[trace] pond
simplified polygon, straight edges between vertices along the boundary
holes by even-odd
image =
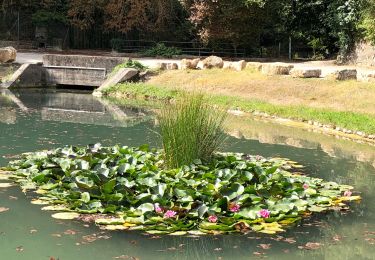
[[[40,211],[41,206],[31,204],[31,194],[24,195],[18,187],[12,187],[0,190],[0,206],[10,210],[0,213],[0,241],[1,259],[141,259],[256,259],[264,257],[282,259],[375,259],[375,146],[356,143],[300,129],[286,127],[269,122],[257,121],[249,118],[235,117],[229,119],[228,128],[228,139],[225,146],[226,151],[250,153],[264,156],[285,157],[305,165],[306,170],[311,176],[354,186],[363,199],[360,203],[352,203],[350,212],[328,212],[303,221],[297,226],[277,235],[264,235],[252,233],[244,235],[229,235],[194,237],[155,236],[136,231],[118,231],[114,232],[102,231],[97,226],[69,220],[64,221],[51,218],[51,212]],[[104,145],[125,144],[131,146],[137,146],[148,143],[155,147],[159,146],[156,122],[150,109],[128,106],[118,106],[112,103],[92,97],[90,93],[85,91],[51,90],[30,90],[14,91],[0,90],[0,165],[4,166],[15,155],[20,153],[69,145],[85,145],[99,142]]]

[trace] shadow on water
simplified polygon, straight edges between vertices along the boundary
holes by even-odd
[[[151,236],[138,232],[103,232],[93,225],[87,226],[77,221],[60,221],[52,219],[49,212],[40,211],[40,206],[30,204],[30,195],[26,196],[16,187],[0,190],[0,207],[10,208],[7,212],[0,212],[0,239],[1,259],[47,259],[51,256],[62,259],[243,259],[268,257],[270,259],[374,259],[375,251],[375,190],[375,148],[369,145],[356,143],[306,131],[246,118],[233,117],[228,120],[228,138],[225,150],[230,151],[290,158],[306,166],[305,171],[311,175],[329,180],[353,185],[363,198],[363,202],[353,204],[350,212],[335,212],[315,216],[280,234],[271,236],[258,234],[194,237]],[[133,146],[149,143],[153,146],[158,146],[155,121],[151,110],[132,106],[119,106],[105,100],[92,97],[88,91],[44,90],[31,89],[19,91],[0,90],[0,165],[5,165],[15,154],[67,145],[84,145],[101,141],[102,145],[125,144]]]

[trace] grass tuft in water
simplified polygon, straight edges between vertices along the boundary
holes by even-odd
[[[172,168],[176,168],[193,163],[197,159],[205,161],[210,161],[214,153],[220,146],[224,142],[225,138],[223,127],[227,114],[225,110],[212,107],[207,97],[202,94],[186,94],[181,97],[174,103],[164,104],[159,115],[159,119],[161,130],[161,135],[165,156],[165,162],[167,167]]]

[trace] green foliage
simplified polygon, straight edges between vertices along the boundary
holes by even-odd
[[[214,153],[222,143],[224,138],[223,124],[227,114],[225,110],[214,109],[209,103],[207,99],[201,94],[184,95],[174,102],[164,105],[159,115],[159,120],[160,124],[162,141],[165,154],[165,161],[167,166],[171,168],[175,168],[190,164],[196,159],[200,159],[206,161],[210,161]]]
[[[134,61],[130,59],[124,63],[117,65],[112,71],[110,75],[113,75],[119,71],[120,69],[125,68],[132,68],[136,69],[140,71],[143,71],[148,69],[148,67],[137,61]]]
[[[313,50],[313,59],[317,60],[321,60],[324,59],[324,56],[327,52],[327,46],[325,46],[323,40],[320,38],[313,38],[312,40],[308,42],[308,44]]]
[[[177,55],[181,55],[182,53],[183,52],[179,49],[175,47],[168,47],[163,43],[158,43],[158,44],[150,49],[146,50],[143,54],[146,56],[153,57],[159,56],[163,57],[170,58]]]
[[[67,24],[68,21],[65,15],[61,13],[52,12],[45,10],[38,10],[37,12],[33,13],[32,17],[32,21],[35,25],[42,26],[47,26],[51,24],[52,23],[58,23]]]
[[[365,39],[371,42],[375,45],[375,2],[371,0],[366,1],[366,2],[364,10],[362,14],[362,20],[360,25],[359,25],[362,30],[364,31]]]
[[[120,52],[123,49],[125,42],[123,39],[119,38],[112,38],[110,42],[112,50]]]
[[[7,168],[15,173],[9,177],[19,183],[24,191],[35,190],[40,198],[34,202],[40,204],[50,204],[41,209],[56,211],[67,211],[72,213],[57,213],[52,216],[56,218],[69,219],[79,218],[79,214],[95,214],[100,213],[108,215],[92,216],[98,225],[111,230],[131,228],[157,234],[172,233],[176,235],[195,234],[255,231],[270,234],[283,231],[283,226],[289,226],[296,222],[307,213],[321,212],[348,208],[341,202],[359,200],[360,196],[353,196],[348,192],[352,187],[305,176],[296,172],[301,166],[286,159],[276,159],[232,153],[215,154],[211,163],[203,163],[198,159],[192,164],[174,169],[164,169],[162,151],[150,150],[145,146],[134,148],[124,146],[102,147],[98,144],[86,147],[67,147],[49,151],[25,154],[20,160],[11,162]]]

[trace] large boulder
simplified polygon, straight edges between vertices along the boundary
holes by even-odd
[[[249,62],[246,64],[246,68],[249,69],[253,69],[257,71],[262,71],[262,68],[263,64],[259,62]]]
[[[178,68],[178,67],[177,63],[167,63],[161,62],[163,63],[158,63],[157,65],[157,69],[164,70],[177,70]]]
[[[283,63],[269,63],[267,64],[263,64],[262,67],[262,73],[266,75],[289,75],[290,71],[294,68],[294,66],[289,64]]]
[[[215,56],[210,56],[203,60],[203,68],[206,69],[210,69],[217,68],[222,69],[224,65],[224,62],[222,58]]]
[[[180,63],[181,68],[182,70],[193,69],[197,69],[197,67],[199,63],[200,59],[198,58],[196,59],[182,59]]]
[[[322,70],[320,69],[302,68],[295,68],[290,71],[290,75],[295,78],[318,78],[321,76],[322,72]]]
[[[245,60],[240,60],[242,61],[235,62],[231,62],[225,63],[223,68],[226,69],[230,69],[238,71],[242,71],[244,68],[245,70],[246,64]]]
[[[358,73],[358,77],[357,75],[359,81],[366,82],[375,82],[375,71],[365,71],[367,72],[363,72],[359,74]]]
[[[335,71],[327,75],[328,80],[329,79],[342,81],[345,80],[357,80],[357,74],[358,74],[356,69],[338,69],[340,70],[335,70]]]
[[[6,47],[4,48],[0,48],[0,63],[12,62],[16,60],[16,58],[17,52],[15,48],[11,47]]]

